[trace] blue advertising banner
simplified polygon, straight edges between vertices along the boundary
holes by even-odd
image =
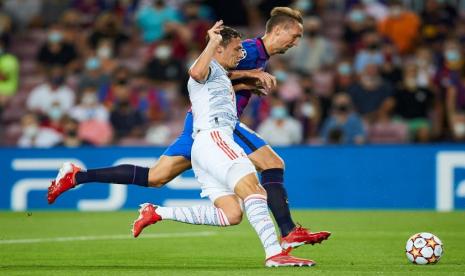
[[[292,208],[309,208],[332,209],[340,208],[361,209],[436,209],[442,211],[465,209],[465,145],[397,146],[329,147],[292,147],[275,149],[286,162],[285,183]],[[152,166],[163,152],[163,148],[147,148],[107,147],[109,148],[51,149],[22,149],[0,148],[0,209],[19,211],[33,209],[117,210],[123,208],[137,208],[139,204],[146,202],[172,206],[176,205],[209,204],[208,199],[200,199],[200,190],[192,171],[187,171],[163,188],[145,188],[136,186],[97,184],[81,185],[59,197],[53,205],[47,205],[46,190],[63,162],[71,161],[85,168],[103,167],[129,163],[145,166]]]

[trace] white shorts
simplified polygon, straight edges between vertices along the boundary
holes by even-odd
[[[257,173],[254,166],[240,146],[234,142],[232,134],[233,130],[229,128],[219,128],[217,129],[205,130],[198,132],[195,136],[192,148],[191,157],[191,161],[193,170],[197,179],[201,184],[201,197],[209,197],[212,202],[222,196],[234,194],[234,188],[240,179],[251,173]]]

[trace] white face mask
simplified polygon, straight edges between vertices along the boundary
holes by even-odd
[[[48,114],[49,118],[55,121],[60,119],[62,117],[63,113],[63,112],[59,107],[55,106],[49,109]]]
[[[465,137],[465,123],[461,122],[457,122],[459,123],[455,123],[453,128],[454,130],[455,135],[459,138],[461,138]]]
[[[38,133],[39,129],[37,125],[28,125],[30,126],[26,126],[23,130],[23,134],[28,137],[33,137]]]
[[[172,52],[172,51],[171,47],[162,45],[162,46],[157,47],[154,53],[154,56],[157,58],[162,59],[166,59],[170,57]]]
[[[99,47],[97,51],[97,55],[99,58],[106,59],[110,58],[112,55],[112,49],[108,47]]]
[[[304,117],[309,118],[313,118],[315,115],[315,109],[312,104],[308,103],[304,103],[301,107],[301,112]]]
[[[81,100],[82,104],[89,106],[93,105],[98,102],[96,101],[98,100],[96,95],[91,93],[87,93],[83,95]]]

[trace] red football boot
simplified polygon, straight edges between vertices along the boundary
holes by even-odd
[[[296,248],[302,245],[307,244],[312,244],[320,243],[324,240],[327,240],[332,233],[324,231],[314,233],[305,228],[298,226],[293,229],[287,236],[281,239],[281,244],[282,248],[286,249],[291,248]]]
[[[149,203],[145,203],[140,205],[139,213],[139,217],[135,220],[133,224],[132,231],[134,237],[138,237],[144,228],[161,220],[162,220],[161,216],[160,215],[156,213],[156,208],[158,207],[154,205]]]
[[[265,260],[265,266],[268,267],[275,267],[296,266],[300,266],[298,267],[307,266],[313,266],[317,264],[312,260],[305,259],[299,258],[289,255],[289,250],[284,250],[279,254],[275,255]]]
[[[70,189],[75,187],[76,185],[75,177],[76,173],[82,170],[81,168],[71,163],[65,162],[61,168],[56,178],[48,188],[48,204],[53,204],[57,197],[66,191]]]

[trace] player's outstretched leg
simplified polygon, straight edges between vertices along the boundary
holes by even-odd
[[[281,244],[284,249],[293,248],[306,244],[312,244],[320,243],[324,240],[328,239],[331,233],[326,231],[316,232],[312,232],[308,229],[296,225],[292,219],[286,190],[284,186],[284,162],[273,150],[270,146],[266,145],[261,147],[248,156],[257,168],[261,169],[261,182],[267,193],[268,199],[268,205],[277,223],[281,233]]]
[[[125,164],[112,167],[84,170],[76,165],[68,162],[64,163],[57,176],[48,189],[48,201],[50,205],[63,193],[79,184],[94,183],[114,183],[128,185],[136,185],[146,187],[160,187],[167,183],[190,167],[190,161],[181,156],[162,156],[155,165],[151,168]]]
[[[138,237],[144,228],[161,220],[171,220],[190,224],[203,225],[226,226],[231,225],[226,215],[221,208],[217,208],[213,206],[207,206],[203,205],[186,207],[164,207],[158,206],[148,203],[144,203],[139,210],[139,217],[133,222],[132,232],[134,237]],[[238,207],[240,209],[239,204]]]

